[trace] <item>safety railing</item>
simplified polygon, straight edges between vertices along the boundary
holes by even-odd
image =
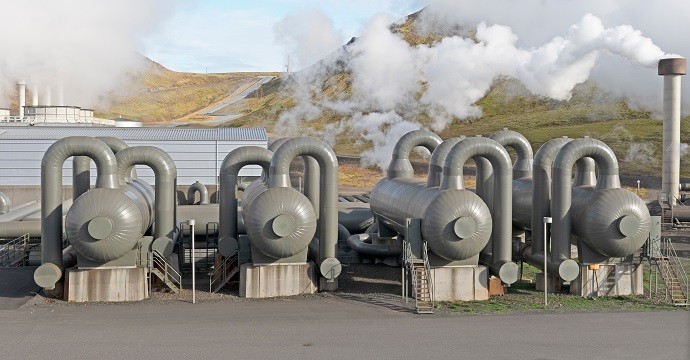
[[[430,262],[429,264],[427,242],[424,240],[422,250],[422,255],[426,271],[428,284],[430,291],[430,297],[432,308],[434,307],[434,296],[435,292],[434,287],[434,282],[431,273]]]
[[[688,275],[682,264],[672,243],[671,238],[663,238],[662,249],[662,256],[667,258],[672,270],[675,274],[681,287],[681,291],[685,294],[685,299],[686,303],[690,294]]]
[[[222,288],[226,284],[230,277],[237,273],[239,265],[239,253],[236,249],[230,256],[226,257],[221,261],[219,265],[215,267],[213,271],[209,273],[209,292],[216,292]],[[215,291],[214,289],[214,285],[216,285]]]
[[[172,267],[161,253],[154,249],[154,250],[146,255],[150,273],[156,274],[166,285],[176,292],[182,288],[182,275]],[[152,279],[150,276],[149,280],[151,286]]]
[[[0,247],[0,267],[23,266],[26,260],[29,238],[29,234],[25,234],[8,242]]]

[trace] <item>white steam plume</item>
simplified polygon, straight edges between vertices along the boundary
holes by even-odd
[[[459,22],[447,27],[449,32],[442,40],[430,45],[411,46],[389,28],[389,21],[381,16],[374,18],[355,42],[302,76],[309,78],[307,96],[301,97],[298,106],[281,116],[281,122],[296,128],[300,121],[317,119],[323,110],[334,111],[342,116],[344,127],[357,131],[367,131],[364,137],[375,142],[375,150],[364,154],[364,162],[386,168],[392,146],[399,137],[393,135],[403,127],[412,128],[420,125],[416,121],[423,113],[430,117],[432,130],[442,130],[454,119],[465,119],[481,116],[481,109],[475,104],[488,92],[496,78],[507,77],[518,79],[531,93],[559,100],[570,99],[574,87],[588,79],[601,58],[614,55],[638,67],[655,67],[659,59],[669,56],[639,31],[628,25],[623,25],[607,28],[597,16],[585,12],[574,25],[565,26],[540,45],[522,46],[518,35],[509,26],[479,22],[472,27],[473,38],[451,34],[457,31]],[[332,100],[318,92],[326,80],[315,80],[315,74],[332,75],[332,69],[339,69],[337,60],[341,60],[351,77],[351,93]],[[422,23],[427,22],[436,12],[430,7],[422,12]],[[655,70],[645,69],[659,82]],[[444,25],[436,24],[425,28],[441,29]]]
[[[127,75],[143,66],[142,57],[136,53],[141,49],[140,39],[171,11],[176,1],[153,0],[149,1],[129,0],[107,1],[75,0],[68,1],[35,0],[31,1],[4,1],[2,7],[3,18],[0,22],[0,78],[0,105],[6,104],[16,88],[16,80],[27,80],[27,90],[37,87],[41,96],[47,86],[52,86],[54,99],[58,86],[63,86],[66,105],[93,106],[98,104],[101,96],[128,80]]]
[[[313,64],[343,44],[344,37],[341,31],[335,29],[332,22],[326,15],[319,11],[315,10],[306,10],[289,15],[273,26],[275,42],[285,48],[286,55],[290,57],[292,70],[300,69]]]

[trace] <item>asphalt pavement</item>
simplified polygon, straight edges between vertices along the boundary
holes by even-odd
[[[416,315],[403,308],[386,303],[361,301],[333,295],[284,299],[227,301],[191,304],[186,302],[154,303],[25,306],[17,310],[0,311],[0,357],[4,359],[195,359],[208,358],[231,359],[559,359],[690,359],[690,311],[621,313],[547,314],[471,316]]]

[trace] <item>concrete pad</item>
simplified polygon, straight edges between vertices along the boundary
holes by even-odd
[[[559,276],[553,275],[547,275],[547,292],[552,293],[559,293],[561,290],[561,280]],[[544,273],[537,273],[535,283],[537,291],[544,291]]]
[[[66,270],[65,283],[65,297],[68,302],[93,302],[100,301],[105,302],[138,301],[148,298],[149,294],[148,283],[146,273],[146,269],[142,267],[136,267],[132,268],[92,269],[78,269],[74,268]]]
[[[592,269],[587,265],[581,265],[580,274],[571,284],[571,294],[586,297],[608,296],[629,295],[643,295],[643,280],[642,265],[626,263],[628,264],[602,264],[598,265],[598,269]]]
[[[240,266],[240,285],[239,289],[240,297],[251,298],[265,298],[306,294],[313,294],[317,292],[317,285],[316,264],[311,263],[281,264],[274,264],[258,266],[248,263]]]
[[[469,265],[465,266],[450,266],[431,268],[431,275],[434,287],[434,301],[453,301],[460,300],[464,301],[481,300],[487,300],[489,296],[488,289],[488,271],[486,267],[480,265],[474,266]]]
[[[37,267],[4,267],[0,268],[0,310],[12,310],[17,309],[23,305],[35,295],[41,288],[33,281],[33,273]]]

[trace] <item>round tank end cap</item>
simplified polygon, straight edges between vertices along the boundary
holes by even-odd
[[[500,266],[499,273],[499,277],[501,281],[508,285],[515,283],[518,279],[519,268],[518,265],[513,262],[507,262]]]
[[[473,218],[469,217],[459,217],[455,222],[453,228],[454,232],[459,238],[464,239],[468,238],[474,234],[476,230],[476,223]]]
[[[91,237],[97,240],[101,240],[107,237],[112,233],[113,229],[113,221],[109,218],[101,216],[96,217],[89,221],[88,226],[88,232]]]
[[[633,215],[625,215],[619,219],[618,224],[618,229],[622,235],[627,237],[634,236],[639,228],[639,222],[637,218]]]
[[[572,281],[576,279],[579,274],[580,269],[578,263],[571,259],[569,259],[562,262],[559,266],[559,276],[565,281]]]
[[[333,280],[339,276],[342,270],[342,266],[340,262],[335,258],[325,258],[321,263],[319,267],[320,272],[323,277],[329,280]]]
[[[285,237],[289,235],[294,231],[296,226],[295,221],[292,216],[287,214],[283,214],[274,218],[271,226],[273,231],[277,236],[281,237]]]
[[[58,266],[52,263],[44,263],[35,270],[34,275],[34,280],[37,285],[45,289],[50,290],[54,289],[56,284],[62,277],[62,272]]]
[[[234,251],[238,250],[238,241],[234,237],[221,237],[218,241],[217,249],[220,254],[228,258]]]

